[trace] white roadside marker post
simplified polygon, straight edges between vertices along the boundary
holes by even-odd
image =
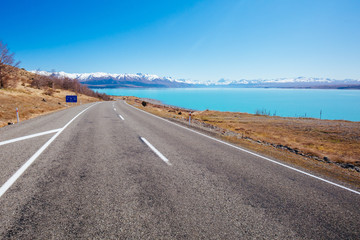
[[[19,117],[18,108],[16,108],[16,113],[17,119],[17,123],[19,123]]]

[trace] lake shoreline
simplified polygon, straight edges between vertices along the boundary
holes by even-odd
[[[244,112],[252,114],[259,113],[263,113],[271,116],[315,118],[334,120],[339,120],[360,121],[360,91],[352,90],[327,90],[313,89],[309,90],[303,89],[226,89],[222,88],[198,89],[186,89],[171,88],[167,89],[102,89],[102,92],[114,96],[136,96],[140,98],[156,99],[169,106],[175,106],[198,111],[202,111],[208,109],[227,112]]]
[[[255,86],[225,86],[219,85],[211,86],[201,85],[197,86],[181,87],[150,87],[145,85],[143,86],[132,86],[110,85],[112,84],[104,85],[94,85],[86,84],[86,82],[83,82],[91,89],[104,89],[108,88],[115,89],[127,89],[131,88],[144,89],[158,89],[177,88],[181,89],[192,88],[202,88],[206,89],[217,88],[229,89],[233,88],[254,89],[319,89],[328,90],[332,89],[339,90],[360,90],[360,84],[350,84],[334,85],[302,86],[293,86],[295,87],[287,86],[263,86],[259,87]]]

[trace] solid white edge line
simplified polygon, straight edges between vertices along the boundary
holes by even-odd
[[[126,120],[119,114],[118,116],[123,120]]]
[[[163,118],[160,117],[137,108],[129,104],[125,101],[124,101],[126,105],[127,105],[135,109],[162,120],[187,130],[195,133],[213,140],[224,144],[231,147],[235,148],[239,150],[258,157],[271,162],[279,165],[292,170],[303,174],[316,179],[327,183],[349,191],[354,193],[360,195],[360,192],[341,185],[322,178],[303,171],[293,167],[287,165],[276,161],[266,157],[260,155],[249,151],[242,148],[223,141],[209,136],[186,127],[180,125]]]
[[[171,165],[171,164],[167,158],[160,152],[151,144],[144,138],[142,136],[141,139],[146,145],[148,145],[149,148],[157,155],[166,163],[169,165]]]
[[[77,117],[90,108],[94,106],[99,103],[95,103],[82,111],[78,114],[71,120],[62,128],[49,140],[20,168],[1,186],[0,191],[0,198],[16,181],[27,169],[41,154],[62,132],[62,131],[66,129],[66,127],[70,125]]]
[[[61,130],[61,128],[57,129],[47,131],[34,134],[21,137],[8,140],[0,142],[0,146],[15,142],[24,140],[36,137],[45,135],[53,133],[55,133]]]

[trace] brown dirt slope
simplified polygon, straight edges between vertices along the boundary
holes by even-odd
[[[44,90],[40,90],[36,89],[23,87],[24,88],[8,89],[0,89],[0,128],[11,123],[16,123],[16,108],[20,109],[19,110],[19,115],[20,121],[36,117],[40,115],[49,113],[58,110],[72,106],[74,105],[66,105],[65,98],[66,95],[74,95],[74,93],[69,91],[62,90],[58,90],[53,93],[53,96],[46,95]],[[91,102],[99,101],[99,99],[90,97],[83,95],[78,95],[78,99],[79,103],[83,104]]]
[[[58,110],[73,106],[68,104],[66,106],[65,97],[67,95],[75,95],[75,93],[71,91],[51,88],[35,88],[31,86],[31,80],[34,76],[34,74],[17,68],[17,70],[12,72],[11,77],[12,78],[16,79],[15,84],[8,88],[0,89],[0,128],[11,123],[16,123],[16,108],[18,108],[20,121],[32,118]],[[100,99],[94,97],[90,97],[82,94],[78,94],[78,104],[83,104],[91,102],[100,101]]]

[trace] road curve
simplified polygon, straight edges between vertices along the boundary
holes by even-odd
[[[2,239],[125,239],[259,239],[359,239],[360,195],[266,160],[190,131],[135,109],[121,101],[75,107],[0,129],[0,186],[4,186],[29,159],[35,159],[0,197],[0,235]]]

